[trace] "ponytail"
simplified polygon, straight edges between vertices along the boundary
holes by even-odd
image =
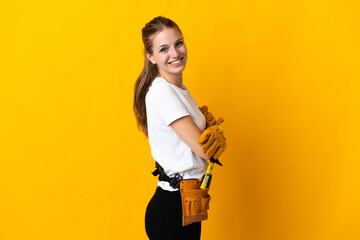
[[[142,30],[142,38],[144,46],[144,67],[142,71],[136,81],[134,87],[134,93],[133,110],[137,121],[137,125],[140,131],[141,131],[148,137],[147,119],[146,110],[145,98],[150,86],[155,77],[157,77],[159,73],[157,65],[150,62],[150,61],[145,55],[146,53],[153,54],[152,47],[152,36],[157,33],[161,32],[165,28],[176,28],[181,34],[181,31],[177,24],[170,19],[160,16],[153,19],[148,23],[145,26]]]
[[[151,63],[149,59],[145,57],[144,67],[142,71],[137,79],[135,83],[134,92],[134,96],[133,109],[135,116],[137,120],[137,125],[140,130],[148,137],[147,125],[147,120],[145,100],[146,94],[154,79],[158,74],[158,69],[156,65]]]

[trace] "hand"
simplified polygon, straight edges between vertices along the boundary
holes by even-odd
[[[219,116],[218,120],[215,120],[215,118],[211,112],[208,112],[208,107],[205,105],[201,107],[200,110],[203,114],[205,116],[206,122],[206,128],[207,128],[214,125],[219,125],[224,122],[224,119],[220,117]]]
[[[211,126],[203,131],[198,140],[199,143],[203,144],[202,149],[205,154],[210,158],[212,157],[217,160],[226,148],[227,147],[226,142],[226,140],[223,134],[223,130],[220,126],[214,125],[215,126]]]

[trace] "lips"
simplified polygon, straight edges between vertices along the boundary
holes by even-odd
[[[169,62],[169,64],[178,64],[182,61],[184,57],[182,57],[176,60],[172,60],[174,61]]]

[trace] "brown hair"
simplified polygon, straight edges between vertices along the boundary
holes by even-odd
[[[142,38],[144,46],[144,66],[142,71],[137,79],[135,83],[134,89],[134,93],[133,110],[137,121],[137,125],[140,130],[148,137],[147,121],[145,99],[146,94],[154,79],[159,74],[157,65],[151,63],[149,59],[145,55],[145,53],[153,54],[152,45],[153,35],[160,32],[165,28],[174,28],[178,30],[182,34],[180,29],[176,23],[169,19],[161,16],[157,16],[145,25],[142,29]]]

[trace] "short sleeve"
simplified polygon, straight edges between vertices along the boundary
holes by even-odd
[[[174,121],[182,117],[186,116],[190,114],[180,97],[178,93],[174,89],[169,86],[158,84],[158,85],[151,87],[146,97],[146,103],[148,108],[149,106],[152,112],[157,116],[164,121],[167,126],[171,124]]]

